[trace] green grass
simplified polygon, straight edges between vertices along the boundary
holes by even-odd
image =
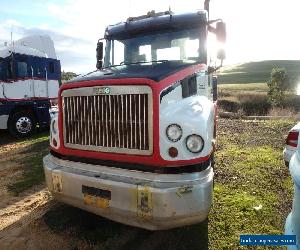
[[[290,121],[271,121],[254,123],[239,121],[224,120],[225,122],[219,130],[223,129],[218,138],[218,143],[221,148],[216,155],[216,173],[213,208],[209,216],[210,249],[239,249],[239,236],[242,234],[283,234],[285,219],[291,208],[292,192],[292,185],[288,170],[284,164],[282,158],[283,137],[289,129],[294,123]],[[236,129],[230,131],[226,129],[226,123]],[[261,209],[257,210],[255,208],[261,205]],[[254,249],[266,249],[265,247]]]
[[[84,241],[90,248],[103,249],[225,249],[246,249],[239,246],[239,235],[244,234],[283,234],[285,220],[291,209],[292,193],[293,193],[292,182],[287,168],[282,159],[282,150],[286,133],[293,126],[295,122],[285,120],[258,122],[249,122],[237,120],[220,119],[218,133],[218,149],[216,153],[215,182],[213,204],[208,221],[196,225],[165,231],[152,232],[116,223],[69,206],[61,206],[45,214],[45,221],[48,226],[57,233],[66,233],[74,239]],[[273,249],[265,247],[258,247],[257,249]],[[256,210],[260,205],[262,209]]]
[[[22,175],[12,184],[8,186],[8,190],[15,195],[17,195],[22,192],[36,185],[41,184],[44,180],[44,176],[42,159],[48,152],[48,148],[49,140],[48,135],[43,134],[39,134],[29,139],[25,139],[17,144],[25,144],[26,146],[25,150],[22,150],[20,153],[26,156],[17,161],[22,165],[23,169]]]
[[[226,66],[222,69],[219,75],[219,84],[230,83],[264,83],[268,81],[270,77],[271,70],[275,67],[285,67],[292,82],[297,81],[300,77],[300,61],[294,60],[269,60],[271,61],[250,62],[236,65]]]
[[[266,92],[268,89],[268,87],[266,83],[247,83],[243,84],[241,83],[238,83],[234,84],[222,84],[218,86],[218,88],[221,92],[222,90],[235,91],[251,91],[262,92]]]

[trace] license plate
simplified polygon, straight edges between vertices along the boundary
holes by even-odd
[[[82,191],[84,199],[84,203],[87,205],[91,205],[104,209],[109,207],[110,205],[111,195],[111,191],[103,189],[99,189],[99,188],[85,186],[83,185],[82,187]]]

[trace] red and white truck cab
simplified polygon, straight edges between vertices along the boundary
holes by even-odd
[[[152,230],[168,229],[198,223],[207,218],[212,201],[213,179],[213,162],[216,122],[216,82],[212,76],[214,69],[207,65],[207,37],[209,32],[215,33],[219,41],[225,40],[225,25],[222,21],[208,21],[206,10],[183,14],[175,14],[171,12],[156,13],[150,12],[144,16],[129,19],[125,22],[107,27],[104,39],[106,44],[103,63],[103,41],[97,43],[97,70],[82,77],[78,77],[61,87],[59,93],[59,112],[52,118],[50,136],[50,154],[44,158],[44,169],[48,188],[56,199],[102,216],[122,223]],[[223,59],[224,55],[222,49],[218,54],[218,59]],[[212,22],[216,22],[216,29],[211,26]]]

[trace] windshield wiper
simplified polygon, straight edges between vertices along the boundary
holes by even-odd
[[[112,65],[107,66],[102,68],[102,69],[115,67],[120,66],[129,65],[133,65],[147,63],[162,63],[169,62],[169,60],[153,60],[151,61],[146,61],[130,62],[121,62],[120,64]]]
[[[131,62],[126,63],[128,62],[121,62],[120,65],[128,65],[139,64],[154,63],[162,63],[169,62],[169,60],[153,60],[149,61],[145,61]]]

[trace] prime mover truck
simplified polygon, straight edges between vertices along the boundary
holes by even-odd
[[[53,42],[49,36],[45,35],[34,35],[25,37],[10,44],[5,43],[3,46],[0,46],[0,129],[8,129],[11,135],[19,138],[31,135],[35,130],[37,126],[49,126],[50,120],[49,110],[51,106],[51,99],[54,104],[57,97],[61,72],[60,63],[57,59]]]
[[[74,79],[61,87],[58,96],[59,107],[58,112],[51,121],[50,142],[50,154],[44,158],[44,169],[48,188],[56,199],[102,216],[122,223],[152,230],[168,229],[198,223],[206,219],[212,202],[213,180],[213,169],[217,115],[216,80],[213,75],[217,67],[211,65],[207,51],[208,33],[215,34],[218,42],[224,42],[226,38],[226,24],[219,20],[208,21],[206,10],[177,14],[170,11],[156,13],[152,11],[146,15],[130,18],[125,22],[109,26],[105,31],[104,38],[99,40],[97,46],[97,70],[86,75]],[[217,54],[219,59],[224,60],[224,50],[220,49]]]

